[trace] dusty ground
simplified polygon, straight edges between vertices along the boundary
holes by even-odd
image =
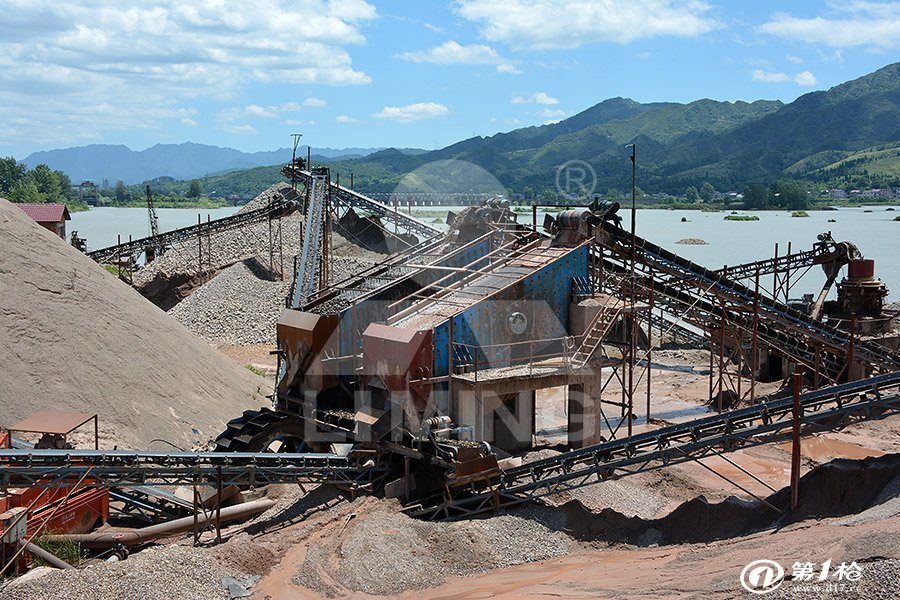
[[[721,457],[702,460],[731,483],[693,462],[601,483],[547,499],[546,505],[529,505],[492,518],[446,524],[423,523],[401,515],[394,503],[368,497],[348,498],[330,487],[300,489],[294,486],[271,486],[265,491],[278,502],[275,508],[248,523],[228,528],[223,546],[190,549],[192,559],[208,565],[208,572],[245,578],[255,599],[372,598],[376,597],[468,599],[485,598],[731,598],[745,595],[738,581],[745,564],[764,557],[790,567],[794,562],[857,561],[865,574],[854,593],[829,596],[821,593],[802,597],[897,598],[900,548],[900,477],[859,514],[781,523],[764,531],[714,540],[721,525],[715,503],[733,497],[767,496],[788,484],[790,455],[786,443],[731,452],[729,460],[754,474],[758,481]],[[894,417],[808,437],[803,443],[803,473],[836,457],[860,458],[900,452],[900,418]],[[711,409],[698,400],[709,390],[706,375],[654,369],[650,425],[643,417],[635,423],[635,430],[693,418]],[[222,349],[238,364],[264,364],[268,356],[266,347]],[[563,418],[561,396],[551,393],[542,398],[542,417],[548,427]],[[109,568],[94,575],[79,575],[79,590],[98,577],[96,590],[108,589]],[[206,575],[200,578],[209,598],[225,597],[220,583]],[[39,580],[24,590],[29,594],[9,597],[40,597],[48,588]],[[165,585],[149,586],[143,598],[167,598]],[[800,597],[790,590],[801,582],[787,581],[774,597]],[[666,542],[659,536],[699,536],[704,541]],[[814,503],[822,500],[811,491],[800,497]],[[682,532],[664,534],[670,521]],[[108,598],[114,596],[88,593],[83,598]],[[54,587],[61,585],[63,574],[54,574]],[[197,580],[191,579],[184,589],[196,590]],[[732,498],[717,508],[736,506]],[[183,548],[187,540],[169,540]]]

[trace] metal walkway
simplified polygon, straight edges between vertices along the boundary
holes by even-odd
[[[423,502],[406,512],[412,516],[431,519],[452,519],[495,510],[545,496],[583,487],[594,483],[700,458],[704,456],[769,443],[791,429],[793,398],[785,398],[648,432],[563,453],[556,457],[530,462],[504,472],[492,479],[488,489],[484,489],[484,480],[459,489],[448,486],[444,496],[433,504]],[[821,389],[800,396],[801,424],[833,427],[854,418],[861,420],[879,418],[900,412],[900,371],[878,377]]]

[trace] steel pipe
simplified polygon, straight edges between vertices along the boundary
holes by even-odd
[[[195,525],[195,516],[190,516],[171,521],[142,528],[122,531],[101,531],[83,534],[64,534],[48,536],[51,541],[69,541],[78,543],[87,548],[106,548],[121,544],[129,546],[145,542],[172,534],[191,530]],[[221,509],[219,516],[220,521],[233,520],[252,516],[263,512],[274,506],[275,502],[269,499],[261,499]],[[216,519],[216,511],[197,515],[197,526],[204,525]]]

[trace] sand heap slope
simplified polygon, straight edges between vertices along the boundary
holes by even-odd
[[[198,439],[205,441],[221,432],[225,422],[248,408],[256,408],[267,403],[263,396],[269,386],[263,379],[222,356],[186,328],[77,250],[32,221],[16,206],[0,198],[0,408],[0,426],[7,426],[41,409],[53,409],[95,412],[100,414],[102,448],[147,448],[151,439],[163,438],[183,447]],[[191,434],[192,426],[199,430],[201,435]]]

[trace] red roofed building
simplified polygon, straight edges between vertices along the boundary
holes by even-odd
[[[65,204],[51,204],[17,204],[21,209],[40,225],[66,240],[65,221],[72,219],[71,218]]]

